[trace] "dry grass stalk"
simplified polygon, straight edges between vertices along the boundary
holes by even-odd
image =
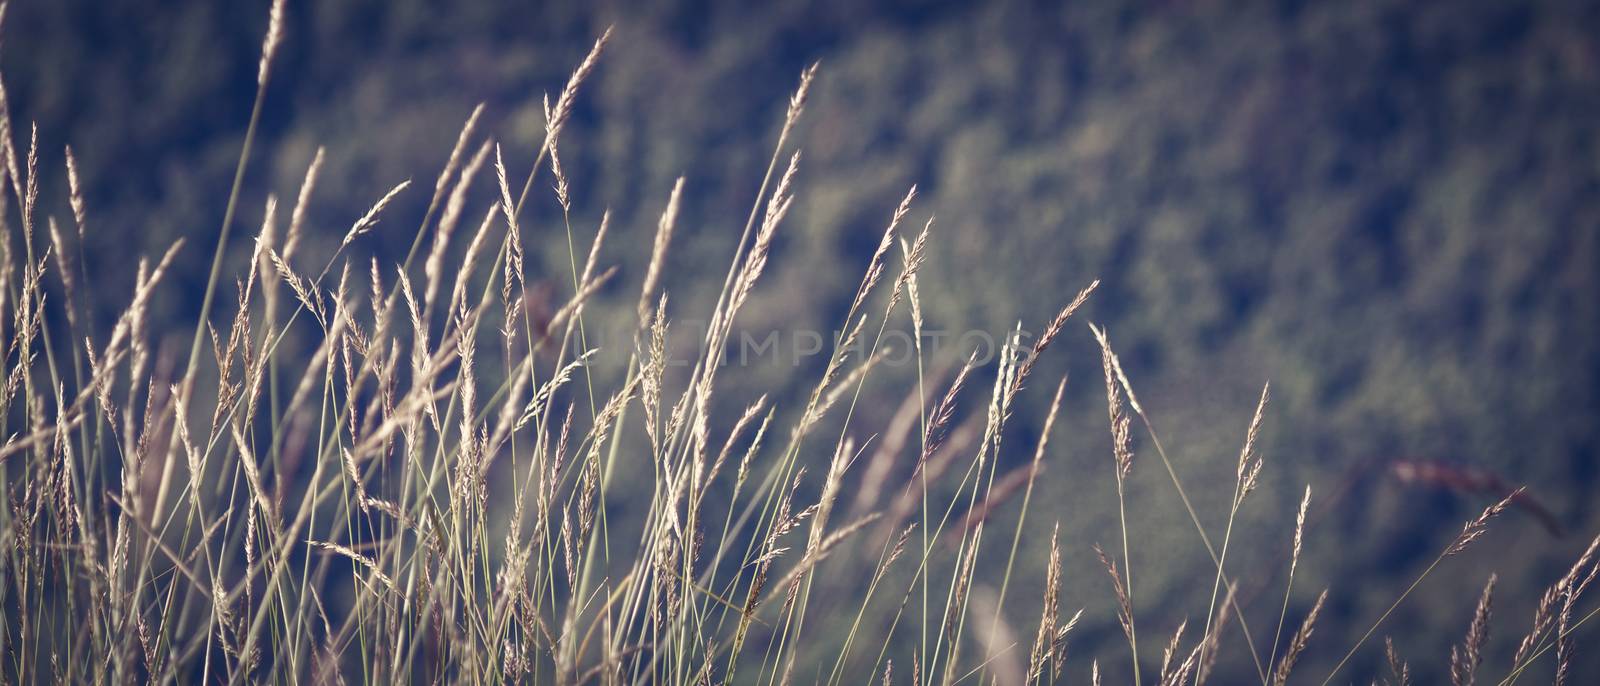
[[[507,224],[507,235],[506,240],[507,256],[504,268],[501,295],[509,313],[511,294],[514,288],[520,287],[524,268],[524,258],[520,228],[516,215],[516,205],[512,198],[506,169],[500,147],[495,144],[495,167],[500,199],[498,207]],[[508,321],[508,331],[514,330],[514,326]]]
[[[1327,596],[1327,591],[1323,590],[1319,595],[1312,608],[1290,641],[1281,660],[1277,664],[1273,672],[1274,686],[1281,686],[1285,684],[1294,666],[1309,643],[1316,620],[1323,606]]]
[[[917,527],[914,523],[904,528],[889,553],[878,566],[873,575],[874,584],[881,581],[890,568],[903,554],[910,536]]]
[[[924,447],[919,456],[913,478],[924,470],[929,457],[937,452],[946,435],[946,429],[954,414],[956,401],[977,358],[977,354],[975,350],[963,365],[945,394],[935,406],[929,417],[922,443]]]
[[[903,258],[903,270],[894,285],[886,312],[892,312],[898,303],[903,293],[907,295],[910,302],[914,336],[913,340],[920,357],[923,320],[916,275],[926,257],[926,245],[934,219],[930,217],[912,244],[908,244],[903,237],[899,241]]]
[[[361,217],[352,225],[342,240],[340,247],[346,246],[356,238],[368,232],[376,225],[379,215],[396,196],[410,185],[411,181],[408,179],[395,186],[383,196]]]
[[[330,322],[320,293],[311,279],[298,275],[281,255],[273,251],[268,251],[268,256],[275,268],[279,277],[288,285],[301,305],[312,314],[322,328],[327,329]]]
[[[258,85],[264,88],[267,78],[271,62],[282,40],[282,28],[283,18],[284,0],[274,0],[269,13],[269,26],[264,40],[258,72]]]
[[[851,522],[822,538],[814,545],[810,546],[802,560],[775,585],[773,595],[779,592],[792,593],[792,589],[799,585],[803,577],[829,556],[833,550],[844,541],[879,518],[879,514],[873,513]],[[813,517],[813,525],[822,520]]]
[[[1302,549],[1304,527],[1311,497],[1311,488],[1308,483],[1296,516],[1296,525],[1292,548],[1291,565],[1291,579],[1293,569],[1297,566],[1298,558]]]
[[[309,540],[305,542],[314,547],[333,552],[348,558],[367,568],[385,587],[392,591],[397,591],[394,581],[381,571],[374,560],[358,553],[346,546],[331,542]]]
[[[1130,644],[1135,682],[1140,681],[1137,641],[1132,620],[1132,577],[1126,511],[1124,482],[1131,473],[1134,458],[1131,446],[1130,419],[1123,410],[1121,393],[1115,379],[1115,370],[1120,366],[1103,330],[1090,324],[1101,350],[1107,397],[1108,418],[1112,437],[1115,479],[1123,554],[1127,577],[1126,589],[1122,589],[1123,583],[1117,578],[1119,590],[1119,605],[1124,607],[1124,630]],[[1110,562],[1101,554],[1103,562]],[[1202,640],[1202,653],[1206,643]],[[1114,565],[1111,570],[1116,575]]]
[[[664,268],[666,252],[675,229],[680,208],[680,201],[684,185],[684,177],[679,177],[675,182],[667,203],[658,222],[657,229],[639,301],[636,309],[641,323],[648,321],[648,306],[653,296]]]
[[[488,234],[495,217],[500,211],[499,206],[491,206],[486,212],[462,259],[461,268],[451,290],[450,303],[452,310],[467,306],[466,298],[470,278],[488,243]]]
[[[36,122],[30,125],[29,147],[26,162],[24,182],[21,201],[22,226],[24,239],[29,245],[29,255],[32,260],[32,233],[35,226],[35,212],[39,190],[38,165],[38,127]]]
[[[1409,666],[1399,655],[1395,649],[1391,638],[1385,637],[1385,654],[1391,677],[1394,681],[1385,680],[1385,683],[1394,686],[1409,686],[1410,682]]]
[[[13,140],[13,127],[9,109],[9,101],[2,81],[0,81],[0,153],[3,153],[7,175],[13,187],[21,198],[21,188],[16,184],[21,184],[23,178],[20,172]]]
[[[1266,405],[1270,396],[1270,384],[1265,384],[1249,427],[1244,445],[1240,453],[1237,470],[1237,477],[1239,484],[1236,500],[1239,504],[1256,487],[1263,462],[1262,457],[1256,452],[1256,445]]]
[[[801,155],[797,152],[791,156],[789,164],[769,200],[754,243],[736,276],[726,305],[713,313],[708,333],[708,349],[718,356],[735,315],[741,308],[767,264],[769,250],[777,228],[792,206],[793,197],[791,189]],[[709,379],[715,372],[719,359],[714,358],[713,363],[703,370],[704,379]]]
[[[1130,647],[1134,641],[1134,624],[1131,604],[1121,575],[1115,562],[1110,559],[1099,545],[1095,544],[1093,548],[1099,560],[1112,580],[1113,589],[1118,608],[1118,620],[1126,639],[1130,642]]]
[[[1099,284],[1099,280],[1094,280],[1077,294],[1047,325],[1036,342],[1025,356],[1013,383],[1007,392],[1008,396],[1014,396],[1022,387],[1040,356],[1044,353],[1064,328],[1067,321],[1087,300]]]
[[[571,76],[558,97],[557,102],[553,110],[546,104],[546,119],[547,141],[553,146],[568,119],[579,88],[596,67],[600,56],[611,39],[613,28],[609,26],[594,43],[590,51]]]
[[[51,218],[48,223],[51,241],[52,251],[56,260],[60,278],[68,305],[65,309],[69,324],[72,329],[76,329],[78,325],[77,321],[76,308],[71,305],[77,300],[77,284],[76,279],[65,240],[55,220]]]
[[[1298,566],[1298,561],[1302,548],[1304,528],[1311,497],[1311,487],[1307,485],[1296,516],[1296,525],[1291,552],[1291,558],[1283,601],[1280,608],[1280,616],[1275,629],[1272,635],[1273,647],[1268,659],[1267,665],[1274,664],[1277,656],[1278,644],[1281,638],[1289,600],[1292,593],[1294,577]]]
[[[1512,663],[1514,667],[1511,681],[1540,653],[1536,649],[1544,642],[1553,624],[1557,619],[1558,602],[1564,612],[1567,599],[1572,596],[1572,592],[1586,585],[1583,580],[1584,569],[1589,569],[1589,579],[1596,573],[1590,566],[1596,558],[1596,554],[1600,547],[1600,536],[1596,536],[1564,576],[1544,592],[1536,608],[1531,631],[1521,639]]]
[[[1524,489],[1518,488],[1505,498],[1487,508],[1476,518],[1466,523],[1461,531],[1449,547],[1444,555],[1449,556],[1457,555],[1462,552],[1485,533],[1489,522],[1502,513]]]
[[[1342,668],[1365,642],[1390,615],[1422,582],[1435,568],[1447,558],[1462,552],[1487,530],[1488,523],[1501,513],[1522,493],[1524,489],[1518,488],[1503,499],[1487,508],[1475,519],[1465,523],[1462,530],[1445,549],[1389,607],[1357,641],[1333,669],[1323,683],[1324,686],[1331,682]]]
[[[1565,598],[1557,623],[1555,638],[1557,663],[1555,677],[1555,683],[1559,686],[1566,683],[1570,676],[1572,660],[1576,647],[1572,631],[1577,627],[1572,622],[1574,608],[1584,592],[1600,571],[1600,565],[1592,566],[1580,581],[1574,577],[1565,594]]]
[[[1179,625],[1168,645],[1164,650],[1160,673],[1157,682],[1163,686],[1170,684],[1180,684],[1186,681],[1187,667],[1192,664],[1188,659],[1178,664],[1178,670],[1174,672],[1172,660],[1181,645],[1183,635],[1187,625],[1187,620],[1183,620]]]
[[[302,238],[311,195],[314,189],[324,162],[325,150],[320,145],[304,176],[291,217],[289,228],[282,252],[285,261],[291,261]]]
[[[490,141],[484,141],[464,169],[449,196],[439,222],[431,248],[424,266],[426,279],[424,293],[425,311],[431,313],[438,288],[444,277],[444,259],[447,246],[460,218],[472,180],[486,160],[491,146]]]
[[[828,391],[803,419],[800,425],[806,427],[818,421],[866,377],[874,367],[888,355],[887,351],[880,350],[851,371]],[[824,374],[822,385],[826,386],[832,383],[832,374],[837,369],[830,368],[829,373]],[[845,356],[841,355],[836,358],[842,364]]]
[[[459,166],[468,144],[475,131],[476,125],[484,111],[485,103],[478,103],[465,121],[446,163],[437,179],[433,198],[430,204],[436,204],[444,197],[444,193]]]
[[[808,99],[809,92],[821,63],[813,63],[802,72],[799,84],[791,96],[785,118],[783,133],[787,134],[798,120]]]
[[[69,203],[73,213],[75,223],[80,241],[85,237],[87,221],[84,196],[77,161],[70,145],[65,148],[65,162],[69,187]]]
[[[1492,596],[1497,577],[1491,573],[1476,607],[1466,638],[1461,646],[1451,646],[1451,677],[1453,686],[1472,686],[1475,682],[1476,672],[1482,661],[1482,651],[1487,641],[1492,608]]]
[[[851,305],[847,311],[853,313],[857,311],[880,277],[884,268],[884,259],[889,249],[894,243],[897,228],[909,211],[911,203],[916,196],[917,188],[913,185],[896,208],[886,229],[878,245],[870,258],[865,276],[859,284]]]
[[[763,394],[758,400],[747,407],[730,431],[722,447],[707,473],[705,474],[696,507],[703,502],[705,494],[704,488],[712,482],[721,471],[732,450],[733,445],[744,433],[750,423],[759,415],[763,414],[766,408],[768,398]]]
[[[1113,440],[1113,451],[1119,482],[1131,473],[1133,454],[1131,447],[1130,419],[1123,411],[1122,393],[1116,379],[1116,371],[1120,366],[1116,354],[1112,351],[1104,331],[1091,324],[1090,327],[1100,345],[1107,392],[1107,405]]]
[[[1226,591],[1224,602],[1216,610],[1216,616],[1210,626],[1216,629],[1207,636],[1203,637],[1198,648],[1198,657],[1195,681],[1196,686],[1201,686],[1208,681],[1215,666],[1220,645],[1222,631],[1232,618],[1233,601],[1237,590],[1237,583],[1230,583]]]
[[[962,610],[968,605],[968,597],[973,583],[977,552],[983,536],[983,525],[981,522],[973,532],[970,543],[961,558],[946,606],[941,633],[944,643],[951,645],[951,653],[945,664],[944,682],[948,683],[953,679],[958,660],[956,651],[959,647],[959,621],[962,615]]]
[[[1215,609],[1217,594],[1225,574],[1225,567],[1236,516],[1246,497],[1256,487],[1263,462],[1255,448],[1266,405],[1270,396],[1270,384],[1264,384],[1257,406],[1247,431],[1236,469],[1236,482],[1221,551],[1217,559],[1217,570],[1215,575],[1208,620],[1201,644],[1200,659],[1200,669],[1197,675],[1197,684],[1204,681],[1215,658],[1211,653],[1218,638],[1213,632],[1209,616]],[[1120,365],[1107,365],[1107,380],[1109,385],[1113,367],[1120,370]],[[1226,603],[1232,603],[1232,583]],[[1229,609],[1226,605],[1220,614],[1225,617]]]

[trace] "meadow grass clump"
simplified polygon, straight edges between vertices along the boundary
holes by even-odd
[[[1311,489],[1301,501],[1281,604],[1270,634],[1237,591],[1256,570],[1228,567],[1234,521],[1267,462],[1256,448],[1269,403],[1266,387],[1247,426],[1221,541],[1202,524],[1105,331],[1097,327],[1113,450],[1104,472],[1083,476],[1083,488],[1115,488],[1119,526],[1096,551],[1108,575],[1115,618],[1061,606],[1065,577],[1060,533],[1036,490],[1067,381],[1060,379],[1029,460],[1004,460],[1006,424],[1031,386],[1035,366],[1097,289],[1090,279],[1026,347],[1014,330],[991,370],[971,356],[949,374],[924,369],[919,269],[936,242],[931,218],[914,227],[914,187],[891,214],[816,378],[789,423],[766,395],[726,417],[712,407],[738,316],[757,289],[800,185],[801,156],[791,140],[818,68],[804,70],[692,360],[673,371],[664,276],[686,268],[670,256],[685,181],[672,186],[651,239],[648,266],[635,287],[608,260],[609,220],[581,241],[557,141],[610,39],[602,34],[545,112],[545,133],[524,179],[513,172],[516,155],[479,130],[484,106],[473,109],[436,179],[403,263],[388,266],[354,253],[380,220],[391,226],[390,202],[427,184],[398,183],[349,226],[330,255],[302,254],[324,154],[318,149],[288,213],[269,195],[246,265],[226,260],[257,124],[283,34],[282,1],[273,3],[252,117],[234,177],[187,357],[169,362],[154,346],[150,306],[185,253],[180,241],[156,259],[142,259],[126,305],[109,330],[96,330],[82,303],[94,259],[82,246],[92,231],[73,150],[66,152],[71,226],[37,216],[40,174],[36,128],[21,150],[0,88],[5,189],[0,189],[0,320],[8,324],[0,454],[0,648],[7,682],[154,682],[789,683],[1052,683],[1125,663],[1134,683],[1288,682],[1307,650],[1342,655],[1327,684],[1382,626],[1387,612],[1356,640],[1315,632],[1328,589],[1304,612],[1290,613]],[[1211,560],[1208,614],[1141,648],[1137,620],[1164,613],[1135,587],[1124,480],[1135,470],[1135,415],[1169,478]],[[1511,663],[1485,665],[1495,579],[1491,576],[1449,667],[1456,684],[1567,676],[1584,615],[1579,600],[1599,569],[1593,545],[1545,595]],[[555,187],[567,253],[560,303],[538,314],[529,297],[528,234],[544,230],[522,212],[543,172]],[[888,330],[908,326],[915,332],[917,382],[888,428],[850,427]],[[620,374],[597,374],[585,310],[619,295],[632,309],[632,349]],[[1068,649],[1080,623],[1120,624],[1128,650],[1082,656]],[[1470,522],[1390,608],[1391,613],[1440,564],[1475,541],[1516,492]],[[1035,568],[1017,554],[1023,537],[1042,536],[1050,525],[1048,562]],[[1043,597],[1017,598],[1013,579],[1036,578]],[[991,515],[1012,503],[1021,509],[1009,532]],[[1217,655],[1227,649],[1245,672],[1222,676]],[[488,207],[469,208],[473,186],[493,186]],[[1394,680],[1405,682],[1410,670],[1388,642]],[[1011,627],[1005,609],[1038,618],[1037,627]]]

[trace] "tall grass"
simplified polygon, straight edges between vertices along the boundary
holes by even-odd
[[[1382,626],[1387,611],[1356,641],[1313,633],[1328,590],[1298,619],[1289,612],[1311,490],[1301,504],[1281,606],[1271,635],[1251,631],[1228,556],[1235,519],[1264,466],[1255,441],[1269,408],[1266,389],[1248,426],[1220,548],[1200,519],[1104,331],[1097,328],[1113,443],[1111,473],[1085,477],[1083,488],[1115,488],[1119,508],[1113,555],[1100,551],[1128,651],[1081,657],[1067,650],[1079,623],[1113,621],[1060,607],[1063,547],[1052,533],[1047,564],[1035,570],[1017,555],[1022,538],[1060,529],[1037,510],[1036,476],[1051,463],[1050,438],[1067,380],[1060,379],[1036,444],[1016,449],[1004,440],[1008,419],[1031,394],[1033,369],[1096,290],[1092,280],[1023,348],[1019,328],[990,370],[969,357],[945,385],[925,357],[919,267],[937,244],[931,218],[912,236],[915,189],[894,210],[799,412],[788,426],[766,396],[731,417],[712,409],[736,320],[758,288],[803,178],[793,135],[818,68],[802,73],[739,240],[686,376],[669,373],[669,303],[662,277],[692,269],[670,256],[684,180],[670,190],[652,240],[649,265],[636,287],[607,262],[610,226],[576,227],[557,142],[609,42],[603,34],[546,111],[544,139],[519,177],[516,156],[478,131],[483,105],[472,111],[442,167],[403,263],[387,267],[354,252],[409,184],[401,182],[352,223],[331,255],[300,254],[323,154],[318,150],[286,221],[270,195],[248,264],[230,264],[228,245],[273,61],[283,39],[283,3],[276,2],[262,53],[257,94],[221,226],[188,356],[180,367],[151,345],[150,302],[173,293],[167,276],[190,255],[179,241],[157,259],[142,258],[129,300],[109,331],[97,331],[85,302],[99,256],[83,248],[93,228],[73,151],[66,156],[73,227],[37,217],[40,174],[36,128],[22,152],[0,87],[5,189],[0,189],[0,321],[10,324],[0,408],[7,438],[0,450],[0,650],[8,682],[282,682],[785,683],[789,681],[1042,684],[1125,660],[1133,681],[1178,684],[1241,680],[1212,674],[1223,649],[1247,652],[1262,683],[1285,684],[1305,650],[1347,651],[1327,684]],[[1163,611],[1134,593],[1126,479],[1135,467],[1133,415],[1137,414],[1212,561],[1210,608],[1198,635],[1180,625],[1160,656],[1139,644],[1136,617]],[[1567,676],[1584,614],[1578,602],[1597,572],[1594,544],[1545,595],[1510,664],[1484,665],[1495,579],[1490,578],[1450,669],[1457,684]],[[541,317],[531,300],[526,252],[539,223],[522,212],[545,167],[557,192],[567,253],[564,301]],[[851,422],[891,330],[908,325],[916,334],[917,385],[882,436]],[[585,309],[618,294],[633,307],[632,346],[621,376],[594,373]],[[1475,518],[1390,608],[1390,613],[1440,564],[1472,543],[1517,493]],[[1009,539],[988,529],[992,514],[1012,504],[1020,509]],[[1007,598],[1023,574],[1042,581],[1042,599]],[[468,208],[470,189],[487,182],[496,191],[490,207]],[[1039,615],[1037,629],[1010,627],[1005,608]],[[845,635],[832,635],[818,617],[851,617]],[[990,392],[968,419],[960,417],[988,376]],[[619,494],[618,473],[649,487]],[[283,344],[293,334],[315,342],[303,353]],[[1388,644],[1396,681],[1409,671]],[[1032,452],[1018,467],[1001,455]]]

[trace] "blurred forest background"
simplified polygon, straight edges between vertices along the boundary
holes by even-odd
[[[601,261],[620,264],[633,292],[673,179],[687,176],[683,213],[669,262],[674,318],[706,313],[755,195],[796,76],[813,60],[823,67],[795,141],[804,152],[795,211],[780,234],[771,272],[740,322],[744,329],[834,328],[888,216],[909,185],[920,186],[913,222],[937,216],[921,287],[930,329],[1035,329],[1094,277],[1104,282],[1080,318],[1105,325],[1208,527],[1223,526],[1239,447],[1262,383],[1271,379],[1263,487],[1246,506],[1229,564],[1247,584],[1274,584],[1252,611],[1258,633],[1270,630],[1295,508],[1306,483],[1317,493],[1291,618],[1329,585],[1330,602],[1302,671],[1321,674],[1493,495],[1397,479],[1397,460],[1439,461],[1527,485],[1567,534],[1558,537],[1523,510],[1501,519],[1480,546],[1451,561],[1385,624],[1426,682],[1441,678],[1489,571],[1501,572],[1492,664],[1505,663],[1541,589],[1563,572],[1600,525],[1595,500],[1600,442],[1600,4],[1581,2],[881,2],[425,2],[421,0],[292,1],[236,230],[253,235],[267,193],[291,199],[317,146],[328,147],[306,252],[325,255],[373,200],[405,177],[430,183],[476,102],[516,177],[525,173],[543,131],[542,94],[557,90],[596,36],[613,23],[616,35],[559,148],[573,181],[575,224],[585,243],[609,207],[614,231]],[[13,0],[0,56],[14,120],[75,148],[86,182],[96,312],[107,319],[124,307],[137,255],[157,255],[180,235],[190,242],[153,315],[158,322],[192,322],[251,107],[266,1]],[[1029,523],[1016,598],[1038,597],[1049,521],[1060,519],[1067,570],[1063,604],[1090,608],[1073,652],[1118,669],[1124,655],[1109,586],[1089,546],[1116,536],[1111,457],[1097,347],[1076,318],[1025,391],[1006,464],[1028,460],[1055,377],[1071,372],[1068,394]],[[1144,435],[1136,433],[1130,515],[1141,627],[1160,635],[1207,612],[1193,573],[1209,564]],[[726,418],[763,391],[791,411],[820,373],[821,360],[799,370],[777,363],[724,374]],[[523,221],[552,285],[570,284],[559,207],[545,191]],[[862,439],[881,431],[916,380],[913,369],[876,373],[851,430]],[[397,263],[428,198],[426,191],[405,194],[360,248]],[[45,174],[45,210],[66,219],[65,173]],[[1374,674],[1382,649],[1369,645],[1346,676]],[[596,373],[619,374],[626,348],[607,350]],[[228,267],[243,269],[251,244],[237,240]],[[45,148],[40,168],[62,170],[61,149]],[[1014,623],[1030,627],[1037,609],[1019,601]],[[1241,671],[1249,661],[1237,644],[1221,659]],[[181,350],[191,333],[180,326],[166,346]],[[624,295],[613,316],[632,316]]]

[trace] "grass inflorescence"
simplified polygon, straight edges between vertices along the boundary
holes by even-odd
[[[251,118],[228,198],[188,354],[179,364],[154,347],[149,308],[186,252],[181,244],[145,260],[111,329],[97,331],[84,306],[91,231],[74,151],[65,153],[72,227],[39,218],[38,129],[21,151],[0,89],[5,188],[0,190],[0,320],[9,324],[0,411],[7,439],[0,449],[0,649],[8,682],[154,682],[789,683],[1051,683],[1123,662],[1135,683],[1237,682],[1214,671],[1225,650],[1265,684],[1315,678],[1291,672],[1308,650],[1342,655],[1329,684],[1430,572],[1477,540],[1519,491],[1474,518],[1356,641],[1315,631],[1329,589],[1304,608],[1293,600],[1312,491],[1302,499],[1272,633],[1236,591],[1255,570],[1229,568],[1235,521],[1266,464],[1257,439],[1270,406],[1266,387],[1248,424],[1222,533],[1204,526],[1104,330],[1097,328],[1112,442],[1109,469],[1082,477],[1083,488],[1114,488],[1119,509],[1112,545],[1062,541],[1035,478],[1051,466],[1051,433],[1068,380],[1059,380],[1035,444],[1021,449],[1002,439],[1018,403],[1039,402],[1032,371],[1100,283],[1089,278],[1028,347],[1014,331],[992,370],[969,358],[952,373],[925,360],[919,267],[938,243],[930,217],[914,234],[915,187],[892,213],[815,380],[795,413],[764,396],[727,417],[714,404],[734,323],[761,283],[802,182],[802,157],[792,140],[819,69],[806,68],[788,104],[774,150],[691,362],[675,372],[668,354],[671,252],[685,180],[669,189],[653,237],[616,237],[606,218],[590,235],[573,223],[571,180],[560,166],[560,134],[611,40],[602,34],[558,94],[525,178],[513,172],[517,155],[479,131],[484,105],[472,110],[438,176],[403,263],[388,266],[358,254],[361,236],[395,223],[390,202],[427,184],[397,183],[349,226],[329,256],[303,254],[324,151],[318,149],[288,214],[269,195],[246,265],[227,261],[260,112],[285,33],[282,1],[273,3]],[[1136,468],[1134,416],[1168,475],[1210,560],[1206,617],[1179,621],[1169,640],[1139,645],[1137,620],[1173,620],[1135,588],[1127,480]],[[1486,663],[1496,577],[1490,577],[1448,669],[1457,684],[1569,677],[1575,634],[1588,619],[1579,602],[1599,567],[1594,544],[1544,596],[1509,665]],[[543,171],[553,177],[566,253],[565,296],[543,311],[532,303],[527,202]],[[887,428],[863,436],[850,424],[893,326],[915,330],[917,382]],[[635,321],[622,373],[598,373],[584,313],[598,302],[620,298]],[[1062,557],[1092,550],[1108,574],[1114,617],[1062,606],[1064,577]],[[1083,623],[1120,626],[1127,649],[1089,657],[1069,650]],[[608,238],[650,245],[648,264],[636,286],[607,262]],[[1018,548],[1049,530],[1048,562],[1032,569]],[[1391,678],[1404,684],[1410,668],[1386,640]],[[1022,575],[1044,590],[1034,603],[1014,596]],[[1019,507],[1011,533],[990,524],[1005,506]],[[491,204],[470,209],[473,186],[493,187]],[[1005,609],[1039,618],[1037,628],[1010,626]]]

